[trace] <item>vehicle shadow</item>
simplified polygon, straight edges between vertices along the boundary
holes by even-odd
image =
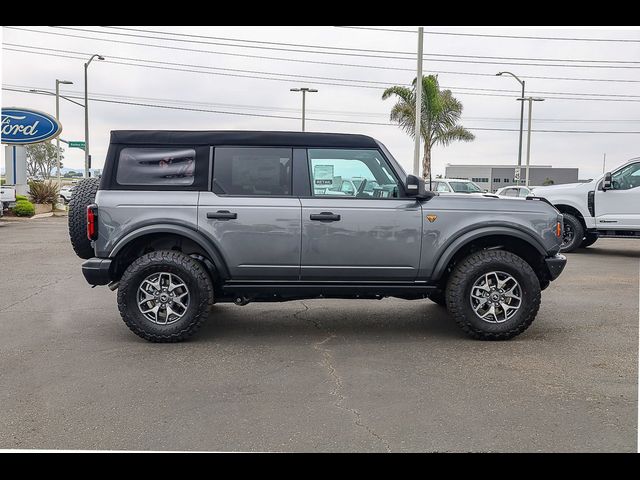
[[[320,335],[332,335],[349,339],[367,341],[411,341],[418,337],[434,337],[442,339],[464,340],[468,338],[457,326],[445,309],[430,302],[414,302],[399,311],[390,306],[367,308],[364,300],[360,309],[352,304],[347,308],[335,303],[319,305],[317,301],[312,308],[305,309],[301,302],[293,302],[295,309],[290,307],[278,309],[276,304],[254,304],[243,307],[227,304],[215,305],[207,321],[193,338],[194,342],[236,339],[243,341],[259,339],[285,343],[289,343],[297,337],[301,338]]]
[[[581,248],[574,251],[568,255],[585,255],[608,256],[627,258],[633,258],[640,259],[640,248],[636,248],[636,249],[631,248],[619,249],[600,248],[594,246],[587,248]],[[640,242],[637,244],[640,246]]]

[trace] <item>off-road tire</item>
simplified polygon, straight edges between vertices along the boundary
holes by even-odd
[[[565,245],[561,246],[560,252],[571,252],[579,248],[585,235],[584,232],[584,228],[580,220],[573,215],[567,213],[563,213],[564,232],[567,229],[571,229],[573,232],[573,237],[571,241]]]
[[[197,331],[208,316],[210,302],[213,297],[213,287],[211,279],[202,264],[195,259],[181,252],[170,250],[160,250],[143,255],[133,262],[125,271],[120,281],[117,298],[119,311],[126,325],[138,336],[151,342],[180,342],[190,337]],[[154,272],[168,272],[178,275],[188,287],[190,296],[188,307],[184,316],[175,322],[167,325],[159,325],[149,321],[139,310],[136,297],[138,289],[142,281]]]
[[[503,250],[484,250],[469,255],[457,264],[450,276],[447,285],[446,294],[448,311],[462,330],[474,339],[485,340],[506,340],[514,337],[525,331],[531,324],[535,318],[540,305],[541,295],[540,283],[535,273],[526,261],[514,254]],[[520,308],[513,316],[502,323],[490,323],[481,319],[474,313],[470,301],[470,293],[474,283],[481,275],[493,271],[501,271],[509,274],[520,284],[522,295],[522,304]]]
[[[87,236],[87,231],[86,208],[95,201],[95,197],[99,187],[100,179],[96,178],[88,178],[79,182],[74,189],[73,194],[68,206],[68,224],[69,234],[72,246],[77,256],[84,259],[88,259],[94,257],[94,250]]]
[[[441,290],[437,290],[432,293],[430,293],[428,298],[432,301],[438,305],[446,308],[447,304],[446,303],[446,297],[445,293]]]
[[[597,233],[586,233],[585,236],[580,245],[580,248],[586,248],[594,244],[598,239],[599,238]]]

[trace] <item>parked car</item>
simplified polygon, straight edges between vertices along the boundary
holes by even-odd
[[[85,261],[81,269],[88,283],[117,289],[118,310],[127,326],[138,336],[153,342],[172,342],[186,339],[200,327],[213,303],[230,302],[243,306],[251,302],[322,298],[378,299],[389,296],[407,299],[430,299],[446,307],[459,326],[473,338],[488,340],[510,339],[524,331],[536,317],[543,290],[562,272],[567,259],[560,254],[562,215],[549,204],[536,198],[527,201],[459,195],[446,196],[425,190],[423,179],[406,174],[382,143],[363,135],[317,133],[196,131],[113,131],[101,181],[89,177],[77,186],[70,203],[69,228],[73,248]],[[324,187],[337,178],[363,178],[354,195],[336,195]],[[379,185],[369,192],[362,184],[365,178]]]
[[[561,251],[570,252],[580,247],[585,248],[593,244],[601,237],[618,238],[631,238],[640,239],[640,157],[630,160],[611,172],[606,173],[590,182],[542,187],[536,187],[535,195],[547,199],[564,215],[564,233]]]
[[[496,195],[501,196],[508,197],[525,198],[530,195],[533,195],[533,189],[525,186],[518,186],[512,185],[514,186],[509,186],[503,187],[499,189],[495,192]]]
[[[60,197],[65,204],[69,203],[71,199],[73,194],[73,190],[75,189],[75,185],[65,185],[63,186],[62,186],[59,193]]]
[[[473,194],[480,194],[488,192],[479,186],[475,182],[463,179],[453,179],[441,178],[439,179],[432,180],[432,190],[439,193],[446,194],[452,193]]]

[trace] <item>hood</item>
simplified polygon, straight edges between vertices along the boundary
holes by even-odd
[[[557,213],[554,207],[545,202],[537,200],[528,200],[523,198],[513,197],[499,197],[495,195],[447,194],[443,195],[436,195],[428,200],[422,202],[425,208],[434,209],[440,208],[444,210],[468,210],[506,212],[538,212]]]
[[[561,192],[567,190],[576,190],[577,188],[584,187],[588,189],[592,182],[586,183],[572,183],[566,184],[535,187],[532,192],[534,196],[540,196],[545,193]]]

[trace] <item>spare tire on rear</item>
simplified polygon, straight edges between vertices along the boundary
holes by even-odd
[[[68,206],[68,224],[71,243],[76,254],[81,258],[88,259],[94,257],[94,250],[87,236],[87,229],[86,210],[88,205],[94,203],[96,194],[98,190],[100,181],[98,178],[87,178],[80,181],[74,189],[71,199]]]

